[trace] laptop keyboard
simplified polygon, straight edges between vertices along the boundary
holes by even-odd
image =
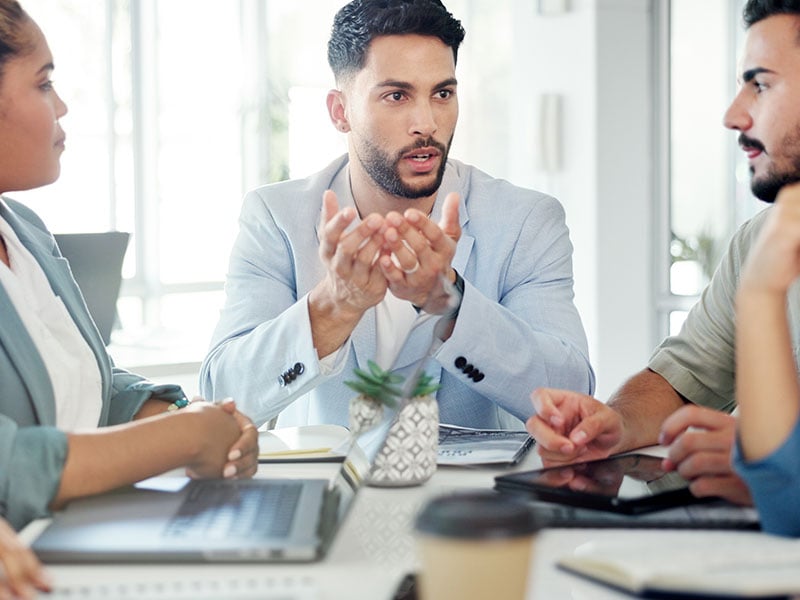
[[[164,536],[181,538],[226,539],[235,538],[240,539],[274,537],[286,537],[289,533],[302,488],[302,482],[276,481],[270,486],[259,485],[259,480],[235,481],[202,480],[192,482],[186,498],[166,528]]]
[[[254,576],[221,576],[217,572],[213,578],[182,578],[162,579],[156,576],[145,578],[138,582],[125,582],[56,584],[52,593],[46,596],[50,600],[140,600],[144,598],[151,600],[219,600],[223,598],[229,600],[319,600],[319,586],[313,578],[301,576],[289,577],[264,575]]]

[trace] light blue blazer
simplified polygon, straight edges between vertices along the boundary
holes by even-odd
[[[548,386],[592,393],[594,385],[584,330],[573,302],[572,248],[561,205],[553,197],[514,186],[455,160],[449,160],[431,218],[438,223],[444,197],[451,191],[459,192],[462,233],[452,265],[466,280],[465,292],[454,332],[426,364],[426,371],[442,384],[437,394],[442,422],[477,427],[520,427],[533,411],[529,396],[534,387]],[[282,413],[278,425],[333,423],[348,425],[348,403],[354,392],[344,385],[356,365],[363,369],[376,352],[375,309],[369,310],[349,338],[346,359],[329,374],[321,367],[312,342],[306,295],[326,275],[318,254],[322,191],[333,188],[341,203],[352,202],[344,156],[310,178],[260,187],[245,197],[240,219],[240,231],[232,252],[226,286],[227,299],[200,374],[201,391],[210,399],[231,396],[258,425]],[[394,368],[407,376],[429,346],[434,320],[415,328],[403,344]]]
[[[48,514],[48,505],[57,491],[67,452],[66,435],[55,428],[56,410],[52,387],[43,361],[4,288],[0,285],[0,427],[0,513],[18,529],[31,520]],[[66,260],[61,256],[53,238],[37,215],[28,208],[12,200],[4,198],[10,210],[0,203],[0,213],[42,268],[55,294],[60,297],[96,357],[102,378],[103,404],[99,426],[129,422],[147,398],[166,386],[153,386],[139,377],[114,367],[89,313]]]

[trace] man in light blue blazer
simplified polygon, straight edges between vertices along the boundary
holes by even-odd
[[[374,0],[354,0],[338,12],[327,53],[337,84],[326,100],[333,125],[348,135],[348,154],[309,178],[260,187],[245,197],[226,285],[227,300],[201,372],[200,390],[208,397],[232,396],[258,425],[278,417],[278,425],[347,424],[351,390],[344,385],[355,367],[365,368],[368,360],[407,376],[429,350],[437,317],[444,313],[450,322],[424,367],[442,386],[437,393],[441,421],[471,427],[521,429],[532,411],[529,394],[536,386],[559,387],[589,392],[595,387],[583,328],[573,302],[572,249],[561,205],[549,196],[514,186],[448,157],[458,113],[455,65],[464,30],[438,0],[387,3]],[[440,306],[446,279],[461,292],[459,307]]]

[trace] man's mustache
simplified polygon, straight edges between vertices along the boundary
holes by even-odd
[[[446,150],[446,146],[432,138],[425,139],[418,139],[415,143],[404,148],[397,153],[401,157],[410,152],[419,148],[436,148],[440,153],[444,154]]]
[[[750,148],[766,153],[766,150],[764,146],[761,142],[742,133],[738,139],[738,143],[740,147],[745,148]]]

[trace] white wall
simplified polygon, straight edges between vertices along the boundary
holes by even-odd
[[[536,14],[535,2],[515,2],[514,28],[515,51],[530,56],[511,77],[514,85],[511,117],[517,125],[511,129],[512,162],[509,180],[553,194],[564,204],[573,243],[576,302],[589,338],[591,359],[598,376],[597,396],[604,399],[627,377],[643,367],[655,343],[651,292],[653,221],[652,164],[651,17],[649,0],[573,0],[566,13],[547,17]],[[540,129],[537,112],[541,95],[554,93],[562,96],[562,167],[554,173],[543,172],[536,159]]]

